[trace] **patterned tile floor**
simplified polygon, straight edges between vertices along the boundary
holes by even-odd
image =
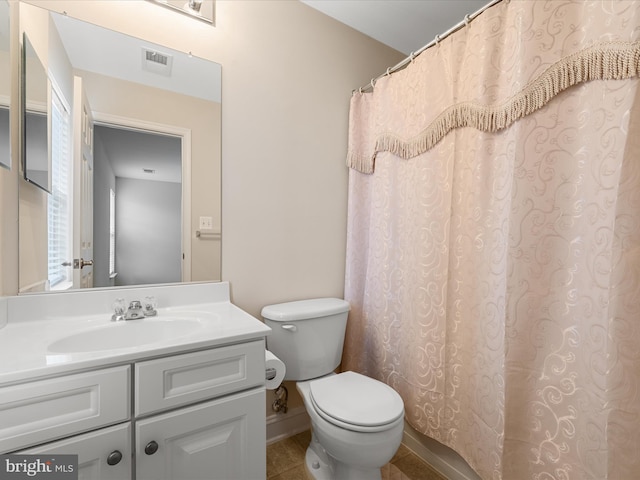
[[[305,472],[304,462],[305,452],[311,438],[310,431],[306,431],[299,434],[267,446],[267,480],[309,480]],[[382,480],[447,480],[428,465],[402,444],[399,450],[389,464],[385,465],[382,470]]]

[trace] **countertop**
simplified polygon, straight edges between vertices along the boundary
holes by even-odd
[[[0,387],[44,377],[121,364],[139,360],[254,340],[262,340],[271,330],[265,324],[234,305],[223,295],[213,295],[209,293],[207,297],[216,300],[208,303],[192,303],[158,308],[158,315],[141,320],[110,322],[111,312],[89,314],[85,312],[63,315],[57,310],[55,316],[47,315],[40,319],[12,321],[11,307],[6,325],[0,329]],[[76,333],[113,327],[118,328],[126,336],[128,324],[139,322],[166,322],[172,319],[186,319],[196,327],[153,343],[109,350],[97,350],[82,352],[55,351],[50,347],[54,342]],[[228,285],[217,283],[215,289],[228,289]],[[145,294],[157,292],[146,288]],[[163,293],[159,290],[158,295],[163,299]],[[84,298],[91,303],[92,297]],[[135,293],[128,289],[127,294]]]

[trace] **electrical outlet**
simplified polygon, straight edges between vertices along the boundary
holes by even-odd
[[[199,226],[200,230],[212,230],[213,228],[213,218],[208,216],[203,216],[199,217]]]

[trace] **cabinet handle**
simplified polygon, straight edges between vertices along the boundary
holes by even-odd
[[[147,455],[152,455],[157,452],[158,448],[158,446],[157,442],[153,441],[151,441],[146,445],[144,450]]]
[[[119,450],[115,450],[108,455],[107,460],[108,465],[117,465],[122,459],[122,454]]]

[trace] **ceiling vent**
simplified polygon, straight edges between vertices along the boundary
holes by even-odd
[[[153,50],[150,50],[143,47],[142,50],[142,66],[143,70],[162,75],[167,76],[171,75],[173,56]]]

